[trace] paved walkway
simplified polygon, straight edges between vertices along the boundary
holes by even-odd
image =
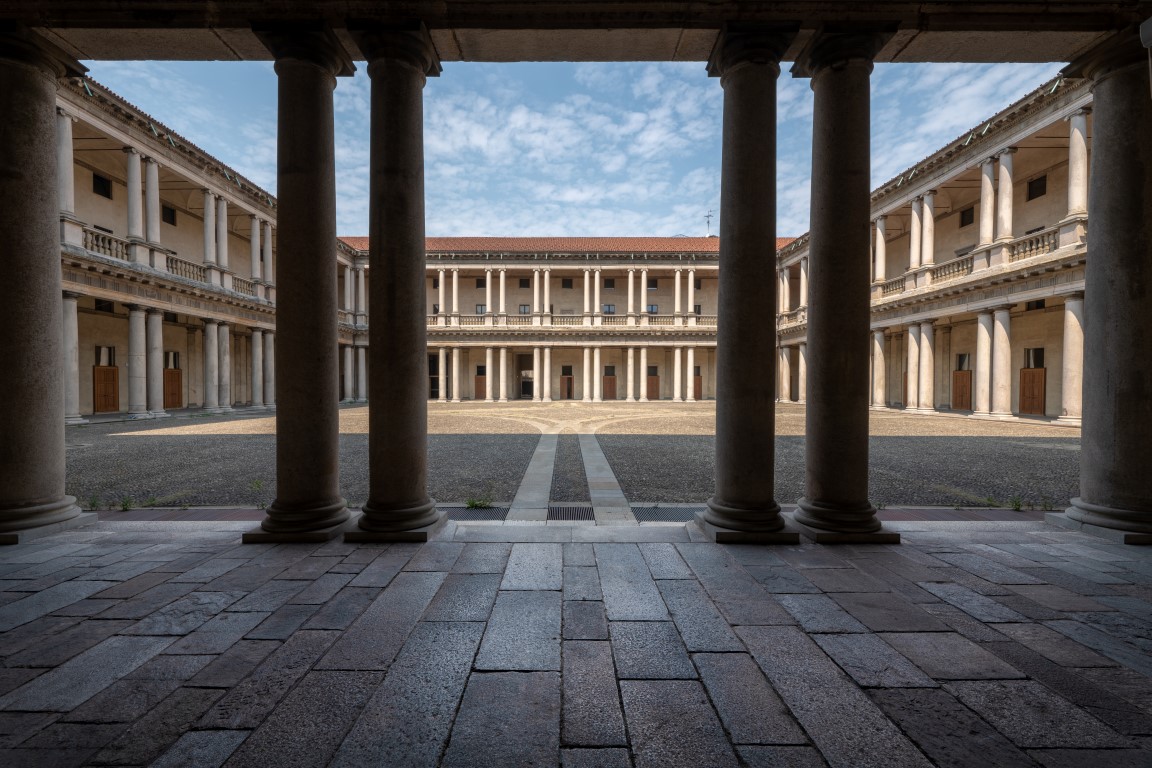
[[[424,545],[239,545],[244,522],[107,522],[0,551],[0,766],[565,766],[689,768],[720,766],[1152,766],[1152,549],[1120,546],[1037,522],[892,522],[904,535],[903,545],[754,547],[708,544],[694,526],[448,525],[438,540]]]

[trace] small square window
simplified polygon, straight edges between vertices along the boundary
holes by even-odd
[[[702,278],[695,278],[694,283],[695,290],[702,290]]]
[[[476,278],[476,288],[481,289],[486,288],[486,278]]]
[[[180,369],[180,353],[177,351],[169,351],[165,353],[165,369]]]
[[[167,205],[161,205],[161,218],[162,222],[173,226],[177,225],[176,209]]]
[[[961,353],[956,355],[956,371],[965,371],[970,370],[970,353]]]
[[[487,313],[487,306],[484,304],[476,304],[475,307],[476,311],[476,315],[483,315]]]
[[[1026,302],[1025,307],[1025,311],[1041,310],[1045,309],[1045,299],[1040,299]]]
[[[702,314],[702,305],[698,304],[694,304],[693,313],[698,316]]]
[[[116,366],[116,362],[115,347],[107,346],[95,346],[95,352],[94,365],[100,367],[112,367]]]
[[[604,368],[604,375],[614,377],[616,374],[615,365],[606,365]]]
[[[177,323],[179,322],[177,313],[173,312],[167,312],[167,311],[163,313],[163,321],[170,323]]]
[[[433,303],[432,308],[432,314],[439,314],[440,312],[440,305],[437,303]]]
[[[93,173],[93,193],[111,200],[113,196],[112,189],[112,183],[109,178]]]
[[[1027,200],[1032,200],[1040,197],[1046,195],[1046,174],[1037,178],[1030,180],[1027,184]]]
[[[658,290],[658,278],[649,278],[647,282],[647,290]]]
[[[654,365],[650,365],[647,369],[647,376],[652,377],[658,377],[658,366]]]
[[[606,290],[615,290],[615,278],[603,278],[603,288]]]
[[[701,366],[694,366],[693,375],[695,377],[700,377],[701,375]]]
[[[571,289],[574,287],[572,278],[561,278],[561,289]]]
[[[476,376],[486,376],[486,365],[476,365]]]
[[[519,278],[519,288],[524,289],[531,288],[531,278]]]
[[[526,315],[531,314],[531,305],[527,304],[519,304],[519,314]]]
[[[101,312],[114,313],[114,302],[110,300],[95,299],[95,310]]]
[[[573,376],[573,365],[561,365],[561,376]]]
[[[438,289],[439,287],[439,278],[437,277],[433,277],[432,280],[432,288],[434,289]]]
[[[650,315],[655,315],[659,313],[659,305],[655,304],[648,304],[647,307],[647,313]]]
[[[614,304],[602,304],[602,313],[606,315],[616,315],[616,308]]]
[[[1025,348],[1025,357],[1024,368],[1033,369],[1044,368],[1044,348]]]
[[[974,222],[974,206],[970,206],[960,211],[960,218],[959,225],[961,228],[972,225]]]

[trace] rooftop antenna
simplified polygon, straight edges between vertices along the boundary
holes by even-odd
[[[707,236],[710,237],[710,222],[714,214],[712,210],[709,210],[707,214],[705,215],[706,223]]]

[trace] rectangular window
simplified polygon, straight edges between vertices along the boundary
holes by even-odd
[[[573,376],[573,365],[561,365],[561,376]]]
[[[527,315],[531,314],[531,305],[527,304],[519,304],[519,314],[523,315]]]
[[[606,290],[615,290],[615,278],[603,278],[603,288]]]
[[[437,303],[433,303],[432,308],[432,314],[439,314],[440,312],[440,305]]]
[[[476,304],[475,306],[477,315],[483,315],[487,313],[487,308],[485,304]]]
[[[956,371],[965,371],[970,370],[970,353],[961,353],[956,355]]]
[[[1026,348],[1024,358],[1024,368],[1035,369],[1040,368],[1044,368],[1044,348]]]
[[[113,196],[111,180],[106,177],[93,173],[93,193],[111,200]]]
[[[701,366],[694,366],[694,369],[693,374],[696,378],[701,376]]]
[[[1041,310],[1045,309],[1045,299],[1038,299],[1040,300],[1027,301],[1025,307],[1025,311]]]
[[[476,288],[481,289],[486,288],[486,278],[476,278]]]
[[[602,313],[606,315],[616,315],[616,309],[614,304],[602,304]]]
[[[531,288],[531,278],[519,278],[519,288],[524,289]]]
[[[650,377],[654,377],[658,376],[658,366],[650,365],[647,369],[647,375]]]
[[[695,290],[701,290],[702,288],[702,278],[695,278],[694,285],[695,286]]]
[[[659,306],[656,304],[648,304],[647,307],[647,313],[650,315],[654,315],[658,314],[659,310]]]
[[[173,312],[163,312],[163,321],[170,323],[175,323],[179,322],[177,313]]]
[[[439,278],[437,277],[433,277],[432,280],[432,288],[434,289],[438,289],[439,287]]]
[[[486,376],[486,365],[476,365],[476,376]]]
[[[180,369],[180,353],[176,351],[165,352],[165,369]]]
[[[574,285],[574,282],[572,278],[561,278],[561,289],[573,289]]]
[[[702,305],[699,304],[695,304],[693,310],[694,314],[698,316],[702,314]]]
[[[95,310],[101,312],[114,313],[114,302],[110,300],[96,299],[95,302]]]
[[[1046,174],[1037,178],[1028,181],[1027,186],[1027,200],[1032,200],[1040,197],[1046,195]]]
[[[604,376],[610,376],[614,377],[616,374],[614,365],[606,365],[604,368]]]
[[[658,278],[649,278],[647,282],[647,290],[658,290]]]
[[[95,346],[95,366],[111,367],[116,365],[115,347],[101,346]]]
[[[177,225],[176,213],[176,209],[167,205],[161,205],[161,218],[162,222],[173,226]]]
[[[973,224],[975,220],[974,217],[974,206],[970,206],[960,211],[960,219],[959,226],[962,228]]]

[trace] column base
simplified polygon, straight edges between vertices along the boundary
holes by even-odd
[[[712,541],[718,543],[751,544],[777,544],[794,545],[800,543],[800,534],[795,530],[790,530],[783,527],[775,531],[767,530],[741,530],[719,526],[709,521],[707,512],[697,512],[696,517],[696,522],[706,536]]]
[[[882,527],[878,530],[873,532],[841,532],[819,529],[798,522],[793,519],[792,523],[804,537],[809,539],[818,544],[901,544],[901,536],[898,532],[887,530]]]
[[[216,415],[221,413],[222,409],[218,407],[209,407],[205,406],[201,408],[201,414],[208,415]]]
[[[1080,427],[1082,423],[1081,417],[1077,417],[1061,416],[1056,420],[1056,424],[1066,425]]]
[[[244,534],[242,538],[244,543],[327,541],[339,535],[340,529],[351,517],[344,498],[337,497],[334,501],[309,505],[283,505],[276,501],[268,508],[266,516],[259,527]]]
[[[170,418],[172,415],[163,410],[157,411],[150,411],[151,418],[157,419]]]
[[[356,524],[352,518],[340,523],[315,530],[298,532],[287,532],[267,531],[259,526],[242,534],[242,543],[323,543],[339,537]]]
[[[24,543],[58,533],[87,526],[98,522],[99,517],[97,513],[91,512],[81,512],[75,516],[58,522],[33,527],[0,532],[0,545],[12,545]]]
[[[413,507],[396,509],[386,509],[374,508],[371,501],[366,504],[355,526],[345,533],[344,540],[348,542],[374,542],[397,541],[421,542],[428,541],[447,521],[446,514],[436,509],[434,500]]]
[[[141,420],[150,419],[154,418],[153,413],[146,411],[142,412],[134,413],[128,412],[125,417],[128,420]]]
[[[449,401],[452,403],[459,403],[462,401],[458,398],[453,398]]]
[[[500,397],[497,402],[502,403],[507,403],[508,401],[509,400],[505,397]]]
[[[1051,512],[1045,514],[1045,522],[1111,541],[1117,543],[1135,545],[1152,545],[1152,533],[1146,533],[1116,529],[1082,522],[1069,516],[1067,512],[1060,513]]]
[[[230,413],[233,411],[233,407],[230,405],[226,406],[221,406],[218,411],[220,413]]]
[[[793,516],[793,522],[813,541],[824,544],[841,543],[900,543],[900,534],[885,530],[876,516],[876,509],[868,502],[853,508],[800,498]]]
[[[368,403],[368,399],[366,398],[357,398],[354,402],[357,404],[364,404]]]
[[[68,426],[84,425],[90,422],[82,416],[76,415],[78,416],[70,416],[65,418],[65,425]]]

